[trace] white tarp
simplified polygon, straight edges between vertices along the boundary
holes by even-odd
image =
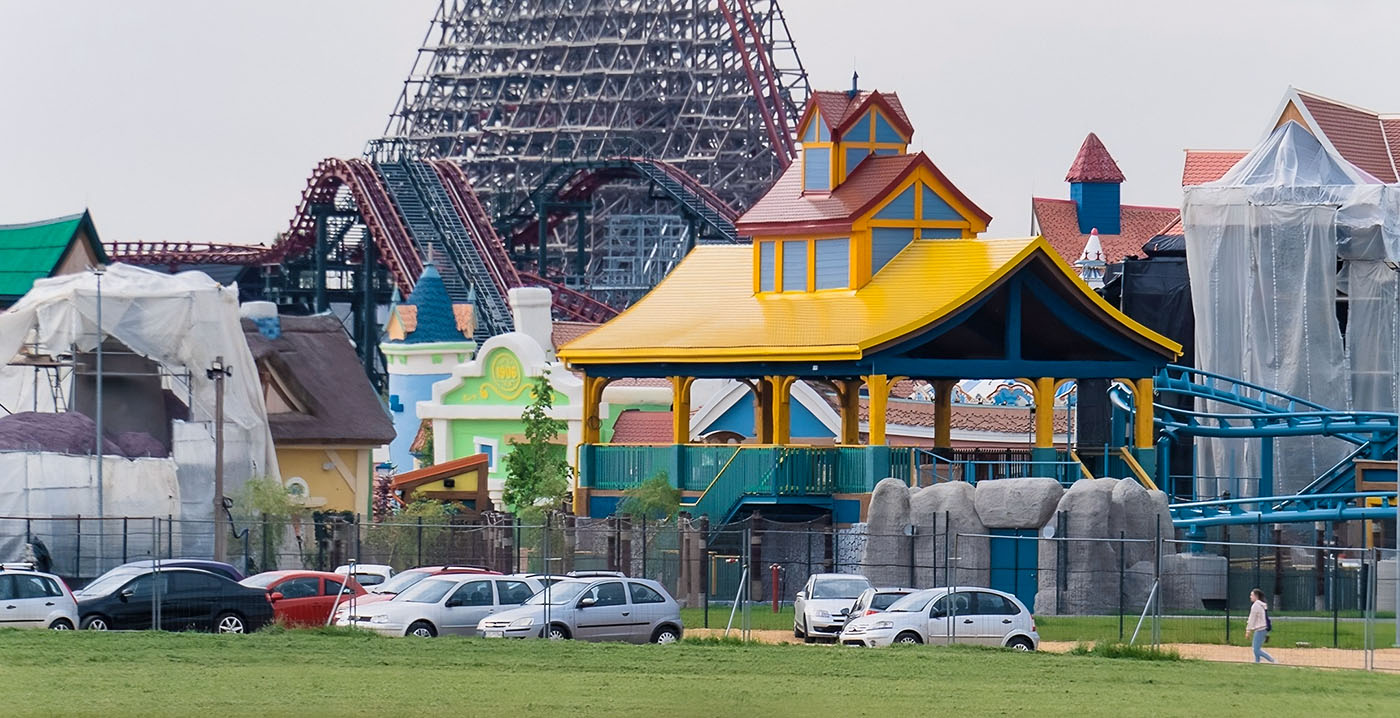
[[[223,287],[201,272],[185,272],[172,276],[124,264],[109,265],[101,279],[102,332],[174,374],[190,373],[192,386],[179,394],[190,401],[190,424],[212,427],[214,412],[214,384],[204,373],[219,356],[232,373],[225,383],[224,415],[230,440],[225,445],[226,473],[236,478],[267,476],[280,479],[257,370],[240,325],[237,286]],[[88,272],[35,281],[33,289],[0,317],[0,357],[13,358],[27,341],[37,337],[38,352],[52,356],[95,350],[97,335],[97,275]],[[10,366],[0,369],[0,405],[27,407],[34,380],[31,369]],[[28,503],[33,515],[72,514],[55,495],[55,502]],[[212,511],[212,492],[202,508],[186,517],[208,519]],[[120,490],[106,494],[107,514],[123,500]],[[207,479],[212,486],[212,455]],[[226,495],[238,484],[227,485]]]
[[[1246,380],[1335,409],[1394,410],[1396,405],[1395,366],[1397,304],[1395,271],[1388,266],[1400,252],[1400,187],[1385,185],[1329,150],[1301,125],[1291,121],[1278,128],[1219,181],[1185,190],[1183,215],[1196,328],[1197,368]],[[1275,439],[1273,493],[1296,492],[1343,457],[1351,445],[1328,437]],[[1198,440],[1197,474],[1202,477],[1259,477],[1261,470],[1258,440]],[[1205,478],[1196,489],[1203,496],[1217,496],[1224,485]],[[1348,310],[1345,336],[1338,319],[1339,290],[1344,294]],[[1226,411],[1224,407],[1207,402],[1199,410]]]

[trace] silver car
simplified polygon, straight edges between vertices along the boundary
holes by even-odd
[[[810,643],[818,639],[837,639],[857,598],[871,586],[868,579],[860,575],[824,573],[812,575],[794,600],[794,635]]]
[[[896,601],[884,612],[852,619],[841,634],[840,641],[843,645],[875,647],[897,644],[935,644],[965,643],[1005,647],[1025,651],[1037,650],[1040,641],[1031,612],[1012,594],[985,588],[945,588],[916,591]]]
[[[683,631],[678,605],[663,586],[651,579],[609,578],[571,579],[555,583],[529,599],[523,606],[487,617],[477,625],[478,634],[487,638],[538,638],[610,641],[672,643],[680,639]]]
[[[476,635],[477,625],[483,618],[519,605],[544,587],[538,579],[522,576],[489,576],[478,574],[444,574],[421,580],[390,600],[352,607],[348,613],[340,615],[337,625],[365,628],[384,635],[430,637],[441,635]]]
[[[55,575],[34,570],[30,563],[0,564],[0,628],[8,627],[17,628],[49,628],[57,630],[73,630],[78,624],[78,614],[75,599],[61,578]]]

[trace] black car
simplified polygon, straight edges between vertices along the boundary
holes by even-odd
[[[224,562],[205,559],[175,558],[159,559],[159,565],[162,569],[185,568],[200,569],[226,577],[236,582],[241,581],[246,577],[234,566]],[[96,579],[92,583],[105,579],[114,574],[125,574],[134,576],[145,570],[153,569],[157,562],[151,559],[145,559],[125,563],[111,569]]]
[[[157,627],[163,630],[201,630],[229,633],[251,632],[273,621],[273,610],[263,589],[246,587],[217,574],[198,569],[162,567],[159,571],[147,569],[131,573],[113,573],[98,579],[76,594],[81,628],[91,630],[142,630]],[[152,624],[158,603],[160,617],[159,626]]]

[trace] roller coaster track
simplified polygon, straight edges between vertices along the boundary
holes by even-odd
[[[1184,409],[1154,400],[1154,423],[1170,435],[1244,439],[1266,439],[1295,436],[1328,436],[1342,439],[1356,446],[1352,451],[1293,496],[1219,500],[1172,505],[1174,519],[1178,525],[1202,526],[1250,523],[1303,522],[1321,520],[1347,520],[1356,518],[1395,517],[1393,502],[1386,511],[1351,503],[1387,495],[1356,493],[1356,459],[1395,459],[1397,446],[1397,415],[1393,413],[1331,410],[1319,404],[1246,381],[1187,367],[1168,365],[1153,379],[1156,395],[1173,394],[1196,400],[1206,400],[1238,411],[1202,411]],[[1121,409],[1132,412],[1132,400],[1126,388],[1114,386],[1109,397]]]

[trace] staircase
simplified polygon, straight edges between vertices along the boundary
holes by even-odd
[[[717,238],[730,243],[738,243],[739,237],[731,219],[721,214],[712,204],[691,188],[686,186],[661,163],[644,160],[635,160],[633,164],[638,172],[682,206],[687,213],[699,219]]]

